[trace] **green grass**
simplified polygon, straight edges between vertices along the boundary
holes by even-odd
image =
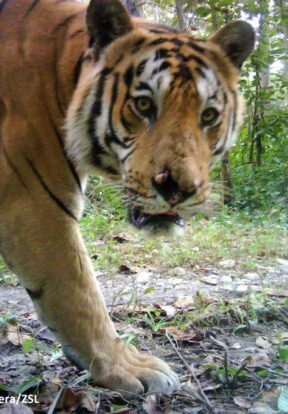
[[[115,220],[102,214],[100,209],[96,214],[94,209],[90,210],[82,220],[81,224],[84,236],[91,256],[95,258],[94,263],[96,267],[109,270],[122,264],[129,266],[154,266],[166,270],[175,266],[193,267],[205,262],[215,264],[222,260],[228,259],[234,259],[248,269],[253,269],[258,261],[271,262],[275,258],[288,258],[287,246],[288,238],[288,231],[282,223],[274,219],[263,220],[263,216],[259,217],[252,217],[242,212],[229,212],[223,208],[216,216],[208,220],[200,216],[191,219],[187,226],[186,234],[179,239],[165,239],[165,238],[146,240],[141,236],[141,232],[131,229],[123,217],[118,216]],[[129,232],[134,235],[135,241],[119,244],[112,238],[120,232]]]
[[[276,214],[270,215],[263,210],[253,214],[245,210],[239,211],[230,211],[224,207],[217,212],[213,218],[207,219],[200,215],[191,219],[187,226],[186,234],[179,239],[144,239],[138,231],[133,229],[127,222],[126,217],[127,213],[122,209],[118,189],[111,185],[103,184],[101,179],[94,178],[88,189],[87,207],[80,223],[89,253],[96,269],[111,271],[117,271],[120,265],[143,267],[152,266],[164,271],[177,266],[192,268],[205,264],[216,264],[223,259],[233,259],[247,269],[254,269],[257,262],[271,263],[276,258],[288,258],[288,229],[285,225],[285,217]],[[0,283],[13,283],[14,279],[0,260]],[[133,234],[134,241],[119,243],[113,238],[121,232]]]

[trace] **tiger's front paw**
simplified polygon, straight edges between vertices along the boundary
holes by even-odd
[[[152,393],[161,393],[169,395],[180,388],[180,384],[177,376],[165,362],[160,359],[140,352],[131,344],[127,345],[123,343],[119,338],[115,342],[114,354],[102,361],[102,370],[96,368],[91,370],[92,375],[99,385],[122,392],[127,397],[132,397],[136,395],[140,395],[147,392]]]

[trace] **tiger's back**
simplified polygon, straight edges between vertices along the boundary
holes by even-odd
[[[85,27],[85,8],[77,2],[52,2],[48,0],[24,0],[20,2],[16,0],[4,0],[0,5],[0,125],[1,129],[0,156],[0,199],[2,203],[10,197],[15,196],[11,192],[11,185],[17,188],[17,194],[28,186],[30,166],[26,159],[45,166],[44,174],[49,182],[56,179],[60,182],[71,182],[71,172],[65,168],[65,155],[62,148],[63,134],[63,120],[76,83],[78,61],[86,47],[87,39],[87,33]],[[18,174],[11,174],[11,162],[17,169]]]

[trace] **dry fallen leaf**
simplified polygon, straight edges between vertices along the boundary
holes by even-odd
[[[177,308],[184,309],[182,308],[188,309],[192,309],[194,308],[195,300],[194,296],[179,296],[174,303],[174,306]]]
[[[171,317],[175,316],[176,312],[177,314],[177,310],[173,305],[169,305],[155,304],[155,307],[162,310],[165,314],[166,316]]]
[[[96,411],[96,404],[92,397],[83,391],[83,392],[80,393],[79,391],[78,395],[80,396],[79,408],[80,408],[79,412],[81,412],[85,410],[88,412],[95,413]]]
[[[234,403],[241,408],[247,409],[251,408],[252,404],[250,402],[239,396],[237,396],[233,398]]]
[[[175,326],[168,326],[164,328],[162,328],[160,329],[160,333],[167,333],[167,334],[172,336],[174,339],[182,341],[187,341],[195,339],[198,336],[196,332],[195,331],[185,332],[184,332]]]
[[[249,356],[247,359],[247,366],[250,367],[250,366],[257,367],[261,367],[259,368],[266,367],[270,367],[271,363],[270,358],[264,351],[260,351],[259,353],[255,353],[250,355]]]
[[[258,336],[255,343],[256,343],[256,345],[264,349],[269,349],[272,345],[267,339],[260,336]]]
[[[229,347],[232,349],[241,349],[242,347],[240,343],[237,342],[235,343],[231,346]]]
[[[7,329],[7,337],[8,341],[12,343],[13,345],[18,346],[22,345],[25,341],[31,339],[31,336],[28,335],[21,332],[19,332],[18,325],[16,325],[8,324]]]
[[[114,322],[114,326],[116,330],[121,332],[122,331],[126,329],[127,327],[128,326],[121,322]]]
[[[223,385],[221,384],[210,384],[212,385],[203,386],[203,391],[206,392],[214,391],[223,387]]]
[[[288,290],[283,289],[279,289],[267,288],[269,289],[265,289],[265,293],[266,293],[271,296],[282,297],[288,297]]]
[[[61,393],[57,401],[56,407],[69,413],[75,411],[79,406],[81,398],[81,396],[76,393],[70,388],[63,388]]]
[[[117,234],[113,237],[113,240],[117,241],[119,243],[129,242],[134,242],[135,240],[135,239],[132,235],[122,232],[121,232]]]
[[[217,285],[219,281],[218,282],[217,278],[210,276],[204,276],[206,277],[202,277],[201,276],[200,281],[209,285],[213,285],[213,286]]]

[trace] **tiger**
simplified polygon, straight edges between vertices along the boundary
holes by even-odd
[[[253,50],[255,39],[253,27],[243,20],[228,24],[206,39],[194,38],[187,32],[132,17],[120,0],[91,0],[88,6],[72,0],[0,0],[0,253],[7,265],[17,276],[32,300],[39,316],[62,344],[64,354],[76,365],[89,371],[96,384],[133,397],[147,392],[169,394],[180,388],[178,376],[163,360],[140,351],[120,338],[110,318],[79,228],[88,176],[93,173],[121,183],[127,202],[130,220],[137,229],[177,226],[183,227],[184,219],[192,215],[195,208],[203,205],[210,195],[209,171],[236,141],[238,129],[242,122],[243,102],[238,86],[241,66]]]

